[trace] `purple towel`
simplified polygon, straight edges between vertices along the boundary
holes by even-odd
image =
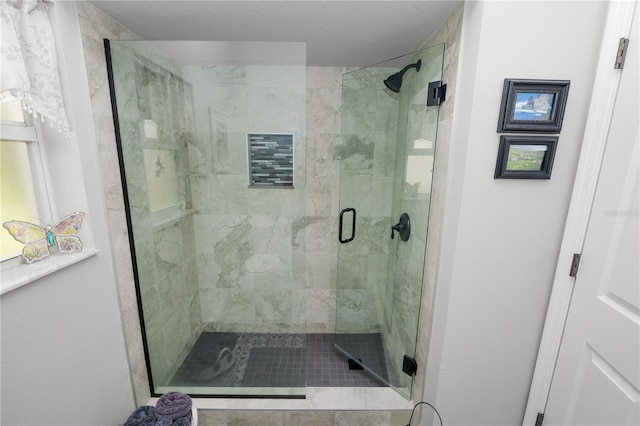
[[[173,420],[168,416],[161,416],[160,418],[159,416],[154,424],[154,426],[173,426],[174,424]]]
[[[189,396],[181,392],[169,392],[162,395],[158,400],[155,407],[155,412],[157,417],[166,416],[170,417],[174,421],[181,418],[185,418],[190,421],[192,417],[191,412],[192,402]]]
[[[182,417],[184,418],[177,419],[173,424],[173,426],[191,426],[191,422],[186,418]]]
[[[153,406],[141,406],[135,410],[127,420],[123,426],[154,426],[156,419],[155,414],[155,410]]]

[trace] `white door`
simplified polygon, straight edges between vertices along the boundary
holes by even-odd
[[[639,108],[639,83],[638,55],[640,48],[638,33],[638,11],[636,6],[629,47],[617,97],[604,157],[572,299],[544,417],[543,425],[640,425],[640,287],[639,170],[640,160],[638,146],[640,113]]]

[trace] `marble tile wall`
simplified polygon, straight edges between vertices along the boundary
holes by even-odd
[[[305,282],[299,279],[305,275],[305,239],[301,238],[305,228],[306,86],[306,69],[299,66],[191,66],[182,68],[182,75],[195,87],[194,96],[196,130],[189,144],[190,179],[193,199],[198,282],[203,325],[207,331],[226,331],[300,333],[305,332]],[[249,188],[247,133],[294,134],[294,188]]]
[[[388,199],[392,180],[393,150],[389,149],[388,129],[395,131],[395,122],[390,124],[397,102],[380,93],[379,75],[362,81],[354,93],[354,102],[347,115],[349,136],[341,149],[345,170],[340,170],[342,79],[345,68],[309,67],[304,77],[294,75],[300,70],[280,70],[280,83],[269,78],[270,84],[282,87],[270,95],[271,105],[283,104],[281,113],[258,127],[251,125],[251,99],[260,99],[251,92],[260,86],[260,67],[217,67],[186,70],[182,75],[200,88],[196,97],[197,144],[191,151],[194,205],[200,213],[195,226],[207,230],[196,236],[203,319],[209,330],[294,331],[321,332],[334,332],[337,300],[343,308],[351,332],[379,330],[377,312],[370,308],[372,302],[382,299],[364,290],[368,281],[382,281],[386,273],[386,246],[375,241],[388,241],[379,237],[387,227],[389,206],[383,200]],[[247,189],[246,152],[246,131],[263,128],[275,132],[295,131],[301,128],[300,119],[306,119],[306,140],[296,137],[296,174],[293,191]],[[358,230],[357,259],[344,259],[341,272],[351,284],[345,288],[336,289],[337,224],[338,196],[341,189],[349,199],[366,201],[368,205],[358,209],[364,224]],[[287,105],[296,102],[295,83],[305,85],[306,77],[306,105]],[[339,188],[341,172],[351,177],[343,187]],[[233,305],[222,307],[224,300],[234,300]],[[379,109],[371,104],[382,99],[383,103]],[[306,109],[306,117],[300,117],[297,111]]]

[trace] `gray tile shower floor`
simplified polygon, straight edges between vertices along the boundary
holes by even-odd
[[[335,348],[336,336],[332,334],[262,334],[203,332],[169,384],[170,386],[245,387],[378,387],[387,385],[364,370],[350,370],[346,356]],[[358,347],[358,357],[364,357],[369,365],[375,366],[381,377],[387,377],[381,339],[379,334],[358,334],[337,336],[341,348]]]

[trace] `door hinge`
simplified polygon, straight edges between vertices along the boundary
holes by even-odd
[[[572,277],[576,277],[577,275],[578,270],[581,258],[581,254],[575,253],[574,254],[572,260],[569,276]]]
[[[623,69],[629,42],[629,38],[620,38],[618,49],[614,66],[614,69]]]
[[[406,374],[410,376],[414,376],[417,370],[417,363],[415,359],[410,357],[409,356],[405,354],[403,358],[403,362],[402,371]]]
[[[427,106],[435,106],[440,104],[445,101],[446,95],[446,85],[440,79],[439,81],[435,81],[428,84]]]
[[[544,414],[542,413],[538,413],[536,419],[535,426],[542,426],[544,417]]]

